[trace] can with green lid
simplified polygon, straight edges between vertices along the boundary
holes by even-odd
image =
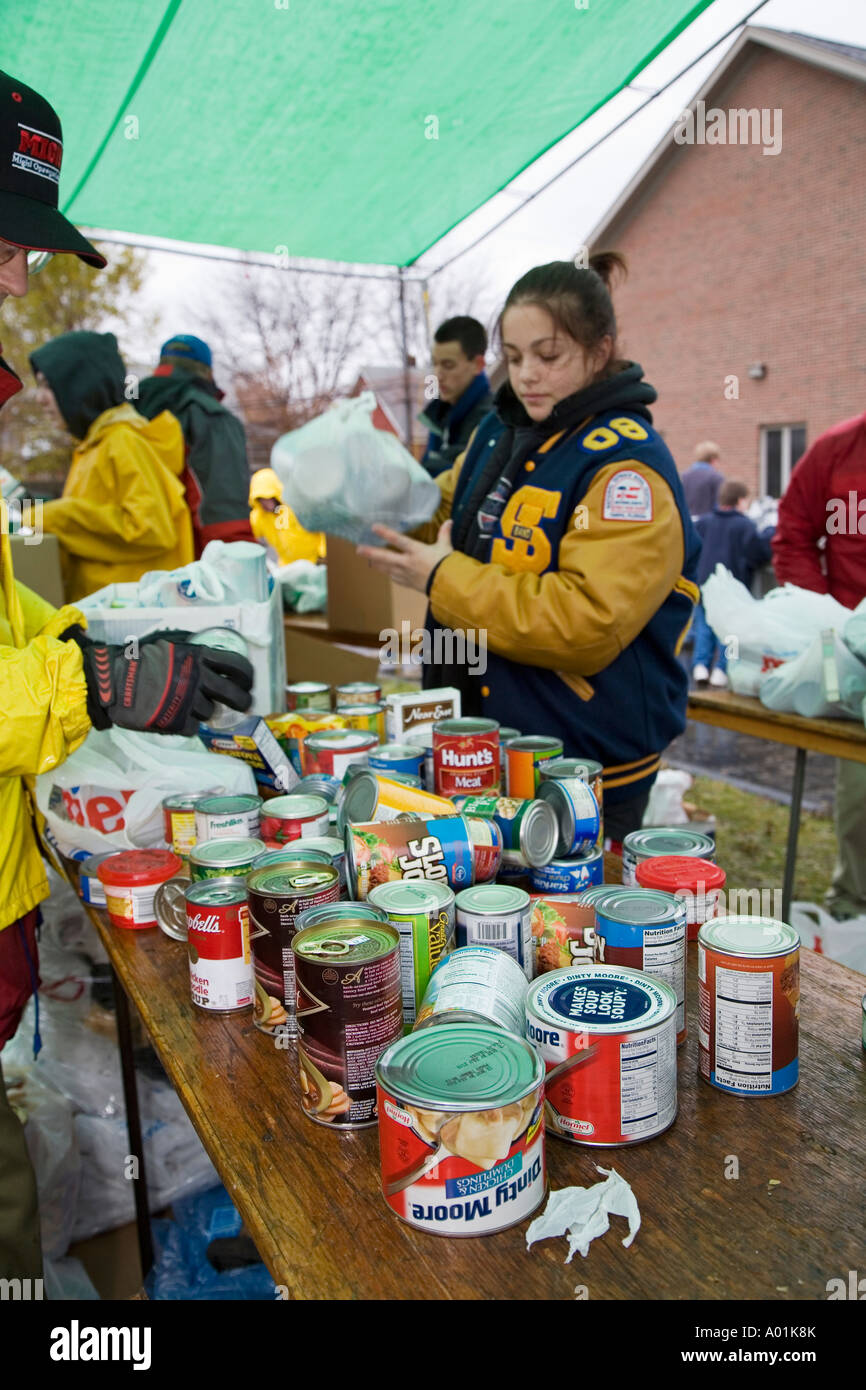
[[[624,886],[637,887],[636,873],[637,865],[646,859],[657,856],[684,856],[707,859],[715,864],[716,858],[715,842],[707,835],[684,826],[665,827],[653,826],[630,832],[623,841],[622,852],[622,879]]]
[[[299,841],[283,845],[274,849],[268,849],[257,858],[252,866],[254,870],[271,867],[298,860],[325,864],[329,864],[331,860],[328,854],[319,849],[311,848],[308,840]]]
[[[535,952],[531,934],[531,899],[524,890],[510,885],[494,884],[481,884],[461,891],[456,898],[456,946],[486,945],[505,952],[519,963],[528,981],[532,979],[535,973]]]
[[[259,834],[262,797],[250,794],[209,796],[196,803],[194,810],[196,841],[200,843],[222,838],[255,837]]]
[[[339,877],[332,865],[309,859],[284,861],[275,865],[254,869],[247,879],[250,920],[250,934],[256,983],[254,1013],[254,1023],[264,1033],[292,1036],[296,1034],[294,961],[291,946],[299,918],[304,911],[322,904],[335,904],[339,897]]]
[[[383,911],[400,936],[400,948],[404,1025],[407,1032],[413,1027],[431,975],[439,961],[455,947],[447,905],[436,885],[423,881],[401,880],[380,884],[370,890],[367,900]],[[452,891],[443,884],[442,889],[455,901]]]
[[[190,875],[193,881],[226,876],[246,877],[265,850],[264,842],[257,838],[217,839],[198,843],[191,849],[189,861]]]
[[[376,1122],[375,1063],[381,1053],[403,1033],[399,934],[389,923],[366,920],[358,914],[355,921],[335,917],[300,930],[292,941],[297,988],[297,1025],[302,1107],[315,1122],[341,1129],[370,1126]]]
[[[712,919],[699,927],[698,940],[699,1074],[710,1084],[738,1095],[778,1095],[793,1088],[798,1083],[799,987],[799,933],[787,923],[770,918],[734,915]]]
[[[367,902],[340,901],[336,903],[327,903],[304,910],[297,919],[296,931],[299,932],[315,925],[334,922],[348,922],[355,925],[371,922],[387,922],[387,917],[382,910]]]
[[[500,1231],[523,1221],[541,1205],[546,1190],[543,1093],[544,1064],[536,1051],[524,1040],[487,1023],[468,1022],[412,1033],[387,1048],[376,1067],[382,1183],[384,1199],[399,1218],[423,1231],[448,1236],[475,1236]]]
[[[595,904],[595,953],[597,961],[637,969],[666,982],[674,991],[677,1001],[676,1023],[678,1047],[686,1041],[685,983],[687,911],[685,905],[673,895],[655,889],[616,887],[614,892],[603,896]]]

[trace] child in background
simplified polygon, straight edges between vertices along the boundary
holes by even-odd
[[[722,483],[715,508],[697,519],[695,526],[703,541],[698,563],[697,581],[702,585],[720,562],[741,582],[750,590],[755,571],[771,560],[771,540],[775,527],[759,533],[753,521],[744,514],[748,505],[749,489],[741,480],[727,480]],[[699,603],[694,617],[693,679],[720,688],[728,687],[725,650],[707,623],[703,605]]]

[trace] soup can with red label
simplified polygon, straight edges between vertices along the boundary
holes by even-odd
[[[328,802],[320,796],[292,794],[269,799],[262,807],[260,825],[260,835],[269,849],[278,847],[286,843],[304,838],[327,836],[329,825],[329,815]]]
[[[199,1008],[212,1013],[229,1014],[247,1010],[252,1006],[254,985],[249,936],[249,923],[246,886],[236,878],[208,880],[192,883],[186,889],[186,932],[192,1001]]]

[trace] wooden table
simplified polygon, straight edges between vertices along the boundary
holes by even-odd
[[[729,691],[701,691],[690,692],[688,703],[688,717],[695,721],[794,747],[796,754],[791,799],[782,900],[782,917],[787,921],[793,893],[798,838],[807,752],[812,751],[847,760],[866,763],[866,726],[851,719],[812,719],[767,709],[757,698],[742,696]]]
[[[591,1149],[549,1139],[547,1164],[552,1188],[601,1181],[593,1162],[614,1167],[633,1187],[644,1222],[630,1250],[621,1246],[627,1223],[613,1217],[611,1231],[567,1266],[565,1239],[548,1240],[526,1251],[523,1225],[492,1237],[448,1240],[417,1232],[394,1217],[380,1195],[376,1128],[338,1134],[308,1120],[301,1111],[295,1058],[255,1030],[251,1016],[207,1017],[190,1004],[186,949],[157,930],[121,931],[90,910],[122,986],[140,1014],[170,1078],[283,1297],[302,1299],[574,1299],[579,1284],[591,1299],[825,1299],[827,1280],[863,1267],[863,1122],[866,1074],[860,1040],[860,1002],[866,978],[807,950],[802,959],[801,1082],[796,1090],[778,1098],[748,1099],[725,1095],[697,1079],[695,945],[689,948],[689,1039],[679,1058],[680,1111],[672,1130],[652,1141],[619,1150]]]

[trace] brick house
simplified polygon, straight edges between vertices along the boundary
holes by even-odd
[[[673,127],[586,242],[592,248],[618,249],[628,257],[629,277],[614,293],[623,355],[640,362],[660,396],[653,415],[682,472],[689,464],[697,441],[710,438],[722,448],[722,472],[742,479],[761,494],[781,496],[797,458],[828,426],[866,411],[866,206],[863,184],[866,150],[866,50],[793,33],[747,27],[691,104],[692,119]],[[714,143],[725,130],[730,143]]]

